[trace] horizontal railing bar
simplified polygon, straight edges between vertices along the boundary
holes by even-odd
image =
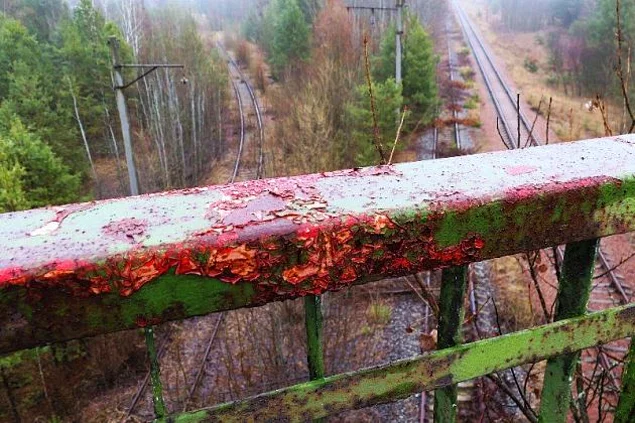
[[[3,240],[3,253],[0,257],[0,353],[198,315],[342,289],[356,283],[451,266],[587,239],[635,231],[635,136],[611,138],[430,161],[208,187],[0,215],[0,236]]]
[[[462,345],[380,367],[328,377],[324,379],[305,383],[216,407],[174,415],[167,420],[157,420],[157,422],[247,422],[270,421],[300,422],[335,414],[340,412],[398,400],[420,392],[440,388],[527,363],[540,361],[556,355],[580,350],[632,335],[635,331],[635,303],[627,306],[607,310],[497,337]]]

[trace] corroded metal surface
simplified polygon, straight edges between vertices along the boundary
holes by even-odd
[[[560,278],[554,320],[561,320],[585,314],[592,286],[596,253],[599,242],[598,238],[579,242],[567,244]],[[579,360],[579,352],[568,352],[548,360],[545,372],[541,397],[541,408],[538,422],[543,423],[554,423],[565,422],[571,406],[571,384],[576,366]]]
[[[442,350],[412,359],[400,361],[387,366],[365,370],[352,374],[341,374],[279,390],[248,399],[211,408],[174,416],[168,421],[179,422],[255,422],[266,421],[305,422],[349,409],[358,409],[372,405],[394,401],[422,391],[446,386],[529,362],[535,362],[565,352],[575,351],[632,334],[635,330],[635,304],[608,310],[531,329]]]
[[[58,340],[68,339],[222,310],[336,290],[377,277],[403,275],[426,269],[442,268],[567,242],[635,230],[635,136],[615,138],[399,165],[367,168],[179,191],[0,215],[0,234],[4,240],[0,268],[0,353]]]
[[[438,350],[453,347],[462,343],[462,329],[465,313],[465,298],[468,276],[468,265],[444,269],[442,273],[442,281],[439,302],[438,338],[437,345]],[[434,394],[434,423],[456,423],[458,411],[457,396],[457,385],[454,384],[437,389]]]

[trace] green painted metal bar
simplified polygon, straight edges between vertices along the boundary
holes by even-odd
[[[214,422],[305,421],[352,409],[357,409],[405,398],[415,393],[447,386],[529,362],[535,362],[566,352],[579,350],[625,337],[635,332],[635,303],[626,306],[549,324],[535,328],[445,349],[412,359],[399,361],[390,365],[351,373],[336,375],[267,393],[256,397],[197,411],[171,416],[171,422]]]
[[[322,332],[323,318],[321,304],[321,296],[310,295],[305,298],[305,322],[307,337],[307,358],[310,380],[314,380],[323,379],[325,375],[325,371],[323,349],[323,330]],[[316,423],[321,423],[326,420],[319,418],[312,420]]]
[[[152,394],[154,413],[157,418],[162,418],[167,415],[167,411],[163,397],[163,390],[160,375],[160,365],[157,354],[153,326],[144,328],[145,340],[147,348],[148,357],[150,362],[150,377],[152,390]]]
[[[622,383],[621,392],[617,408],[615,414],[615,423],[631,423],[635,421],[635,343],[631,340],[628,356],[626,357],[624,371],[622,377]]]
[[[439,305],[439,315],[437,349],[441,350],[447,348],[462,344],[462,327],[465,311],[465,297],[467,282],[468,266],[459,266],[443,269]],[[458,409],[457,402],[457,384],[452,384],[436,390],[434,396],[434,422],[439,423],[455,423]]]
[[[307,357],[310,379],[313,380],[324,378],[325,372],[323,350],[322,323],[323,319],[321,307],[321,297],[312,295],[305,297],[305,321],[307,337]]]
[[[596,256],[599,240],[593,239],[567,244],[565,251],[564,260],[559,285],[555,317],[556,321],[584,315],[586,310],[591,288]],[[571,383],[574,371],[579,358],[579,352],[568,352],[557,357],[552,358],[547,362],[541,398],[541,406],[539,418],[539,422],[550,423],[565,422],[570,407],[571,395]]]
[[[41,345],[237,308],[312,295],[386,277],[407,275],[419,271],[443,268],[560,244],[635,230],[635,135],[480,155],[257,181],[4,214],[0,214],[0,237],[3,241],[3,253],[0,257],[0,354]]]

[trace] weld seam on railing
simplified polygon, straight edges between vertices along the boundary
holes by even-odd
[[[538,327],[435,352],[412,359],[399,361],[391,365],[327,377],[322,380],[305,383],[236,402],[174,416],[176,421],[201,422],[264,421],[277,418],[287,421],[304,421],[351,409],[356,409],[397,400],[425,390],[431,390],[461,382],[526,363],[539,361],[566,352],[576,351],[630,336],[635,332],[635,303],[625,306],[561,321]]]

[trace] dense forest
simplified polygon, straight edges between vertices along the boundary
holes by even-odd
[[[549,53],[549,79],[552,84],[561,87],[572,94],[592,96],[599,94],[603,96],[621,96],[619,81],[615,74],[619,53],[625,69],[631,69],[634,60],[632,52],[635,30],[635,2],[631,0],[620,1],[621,37],[624,46],[618,54],[616,43],[617,12],[615,0],[488,0],[489,8],[488,13],[501,15],[501,23],[507,30],[522,31],[531,31],[544,30],[547,35],[536,41],[547,46]],[[632,78],[629,74],[627,80]]]
[[[373,119],[378,120],[382,142],[394,140],[399,120],[394,111],[408,109],[404,132],[429,125],[437,113],[436,60],[429,35],[414,12],[405,19],[403,84],[394,81],[394,22],[386,21],[380,35],[369,41],[373,96],[378,108],[371,112],[365,72],[362,31],[354,29],[342,1],[286,0],[243,2],[243,8],[215,3],[212,11],[208,2],[191,2],[188,7],[167,2],[144,2],[82,0],[70,5],[61,0],[16,0],[6,2],[0,20],[0,112],[3,116],[0,133],[0,210],[7,211],[127,194],[128,190],[121,134],[113,89],[112,61],[107,40],[112,36],[120,39],[123,63],[181,63],[185,70],[160,69],[126,89],[134,142],[134,153],[143,192],[196,185],[204,179],[215,161],[227,153],[225,127],[228,123],[229,86],[226,67],[200,21],[204,15],[213,26],[222,17],[226,25],[236,24],[241,17],[222,13],[239,10],[253,10],[245,19],[243,35],[262,50],[275,86],[270,95],[272,113],[279,117],[269,134],[282,142],[273,149],[285,158],[285,166],[274,173],[294,173],[375,163],[379,160],[374,151]],[[126,70],[125,80],[134,80],[138,70]],[[325,155],[306,154],[320,147]]]
[[[433,50],[431,37],[414,11],[405,18],[403,46],[403,81],[398,85],[395,80],[395,35],[394,19],[376,23],[383,28],[373,36],[367,22],[355,22],[342,0],[329,0],[321,7],[321,2],[305,0],[274,0],[270,2],[255,2],[242,25],[244,38],[258,45],[264,53],[277,86],[271,95],[273,112],[279,117],[273,130],[275,140],[283,140],[280,153],[285,157],[284,169],[280,169],[280,173],[298,173],[380,163],[380,158],[375,151],[377,142],[390,148],[395,138],[400,120],[395,111],[406,112],[407,118],[402,130],[407,132],[430,125],[438,111],[438,91],[436,83],[437,58]],[[309,154],[317,149],[324,151],[323,155]],[[378,133],[374,132],[375,120],[379,129]],[[370,45],[364,50],[365,40]]]
[[[222,134],[223,106],[227,99],[226,70],[215,51],[207,48],[192,15],[175,7],[148,10],[138,2],[107,2],[102,9],[95,7],[90,0],[79,1],[72,9],[62,0],[4,2],[4,12],[0,17],[0,164],[0,210],[5,211],[125,194],[128,189],[125,185],[120,127],[116,112],[108,38],[120,38],[122,61],[126,63],[181,63],[186,66],[183,74],[168,70],[160,70],[127,89],[138,171],[144,192],[194,185],[207,170],[211,159],[221,156],[224,147]],[[134,70],[126,74],[128,81],[135,78]],[[118,181],[122,186],[112,186],[111,180]],[[111,21],[103,17],[106,10]],[[180,83],[184,77],[189,84]]]

